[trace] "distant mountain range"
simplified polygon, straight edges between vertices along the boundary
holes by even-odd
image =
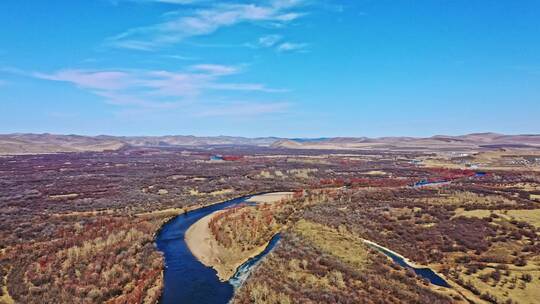
[[[437,135],[432,137],[425,138],[405,137],[387,137],[373,138],[361,137],[357,138],[347,137],[326,138],[324,139],[307,141],[303,140],[283,139],[277,141],[272,144],[273,147],[289,148],[296,149],[386,149],[409,150],[469,149],[492,148],[540,148],[540,135],[506,135],[494,133],[475,133],[466,135],[456,136]]]
[[[540,135],[506,135],[494,133],[479,133],[457,136],[451,136],[439,135],[426,138],[404,137],[388,137],[374,138],[360,137],[310,138],[299,138],[291,139],[272,137],[250,138],[226,136],[204,137],[173,135],[175,136],[146,136],[126,137],[102,135],[98,136],[65,135],[43,134],[17,134],[0,135],[0,154],[27,154],[69,152],[116,150],[125,146],[152,147],[173,147],[177,146],[194,147],[225,145],[241,145],[293,149],[386,149],[409,150],[471,149],[516,148],[540,148]]]

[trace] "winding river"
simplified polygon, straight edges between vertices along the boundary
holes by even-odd
[[[272,250],[279,240],[279,234],[273,237],[264,252],[249,260],[238,268],[237,272],[231,280],[227,282],[220,281],[215,270],[204,265],[195,258],[189,249],[184,239],[185,233],[190,226],[205,216],[219,210],[240,204],[252,196],[247,196],[234,199],[199,209],[180,215],[163,225],[156,237],[156,244],[158,248],[164,255],[165,260],[164,279],[164,289],[159,303],[166,304],[191,303],[207,303],[211,304],[228,303],[234,293],[234,288],[240,285],[247,277],[251,269],[267,254]]]
[[[387,256],[393,260],[393,262],[405,268],[411,269],[417,275],[428,280],[431,284],[436,285],[442,287],[450,288],[451,286],[440,276],[431,269],[426,267],[415,267],[407,262],[405,258],[373,242],[365,241],[367,245],[379,251]]]
[[[156,244],[158,248],[164,255],[165,260],[164,279],[164,285],[160,303],[165,304],[192,303],[204,303],[215,304],[228,303],[233,296],[235,288],[239,287],[247,278],[252,268],[258,264],[262,258],[270,252],[280,240],[280,235],[276,234],[263,252],[247,261],[238,268],[234,276],[227,282],[220,281],[215,270],[202,264],[192,254],[185,241],[185,233],[191,225],[207,215],[217,211],[243,203],[253,196],[245,196],[202,208],[177,216],[162,226],[156,237]],[[396,263],[404,267],[412,269],[416,274],[429,280],[432,284],[445,287],[450,287],[448,283],[429,268],[416,268],[412,266],[402,257],[373,242],[369,242],[369,244],[389,257]]]

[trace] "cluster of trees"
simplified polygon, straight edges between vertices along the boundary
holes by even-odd
[[[355,263],[349,263],[337,256],[321,250],[312,243],[294,232],[285,233],[279,245],[252,274],[249,279],[237,292],[232,303],[365,303],[453,303],[453,299],[447,296],[439,294],[428,288],[424,282],[413,274],[404,270],[376,252],[366,249],[366,253],[357,253],[365,256],[365,263],[361,268]]]
[[[385,178],[363,177],[353,177],[351,178],[343,178],[325,179],[321,179],[318,185],[313,185],[312,188],[329,187],[345,187],[343,186],[352,187],[401,187],[409,185],[414,181],[406,178]]]
[[[220,213],[212,218],[209,223],[209,227],[214,237],[220,244],[226,248],[236,247],[244,251],[250,250],[261,246],[268,242],[274,234],[278,231],[280,227],[274,215],[280,212],[282,204],[277,203],[275,204],[262,204],[254,206],[242,205],[232,208]]]
[[[539,255],[540,240],[538,228],[521,220],[511,219],[507,216],[500,216],[488,210],[527,210],[540,208],[540,203],[522,198],[515,192],[508,191],[507,185],[498,180],[495,187],[493,177],[505,175],[501,172],[489,176],[479,184],[472,183],[470,179],[443,188],[425,189],[379,189],[375,191],[343,190],[340,194],[328,195],[322,203],[313,205],[305,211],[302,217],[314,221],[321,222],[333,227],[344,226],[365,238],[390,248],[420,264],[439,264],[444,269],[463,269],[463,275],[479,277],[478,269],[489,264],[523,266],[527,265],[530,260]],[[491,298],[489,292],[477,286],[470,279],[461,279],[455,281],[483,298]],[[482,212],[464,216],[459,212],[477,209]],[[475,216],[475,214],[484,214],[487,209],[489,216]]]
[[[463,178],[475,176],[476,172],[472,170],[464,169],[437,168],[429,168],[426,170],[430,173],[430,177],[431,179],[440,180],[444,180],[449,181]]]
[[[257,236],[259,230],[266,230],[266,228],[260,219],[258,219],[253,207],[249,207],[246,205],[231,208],[213,217],[208,224],[215,239],[226,248],[231,248],[233,245],[243,247],[247,247],[248,250],[256,246],[259,240]]]
[[[72,229],[63,229],[57,232],[54,239],[46,243],[34,243],[20,244],[10,248],[2,259],[2,265],[10,268],[7,279],[9,294],[16,301],[22,303],[67,302],[74,303],[101,303],[107,301],[114,303],[153,303],[157,301],[161,290],[162,265],[163,261],[161,254],[154,249],[153,234],[163,223],[163,219],[151,221],[137,218],[129,219],[101,216],[89,220],[77,222]]]

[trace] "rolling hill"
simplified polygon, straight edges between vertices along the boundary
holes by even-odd
[[[0,135],[0,155],[32,154],[47,153],[94,151],[115,150],[126,146],[147,147],[175,147],[179,146],[190,147],[225,145],[241,145],[291,149],[343,149],[348,150],[371,149],[406,150],[444,150],[448,149],[457,150],[511,148],[540,148],[540,135],[533,134],[519,135],[508,135],[493,133],[478,133],[456,136],[438,135],[426,138],[404,137],[382,137],[378,138],[352,137],[317,138],[313,139],[299,138],[291,139],[272,137],[251,138],[227,136],[203,137],[178,135],[164,136],[143,136],[127,137],[103,135],[95,136],[40,134],[27,134],[17,133]]]

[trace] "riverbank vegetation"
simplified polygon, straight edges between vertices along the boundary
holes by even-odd
[[[540,263],[540,245],[539,230],[534,221],[538,203],[524,198],[518,194],[511,195],[506,191],[498,192],[493,189],[479,188],[477,184],[464,183],[433,189],[400,189],[373,191],[344,190],[333,199],[330,195],[328,201],[312,206],[302,215],[304,219],[321,222],[333,227],[345,227],[366,239],[372,240],[393,250],[407,257],[417,264],[429,265],[443,274],[453,282],[474,294],[474,298],[494,303],[534,303],[533,299],[538,297],[538,290]]]
[[[278,209],[270,204],[264,204],[256,206],[243,205],[228,209],[212,217],[208,224],[212,235],[221,246],[236,251],[248,251],[266,244],[279,229],[278,224],[274,218],[274,214]]]
[[[437,293],[429,288],[427,283],[416,277],[411,273],[397,266],[380,254],[364,245],[361,239],[342,228],[334,229],[328,226],[302,220],[285,234],[277,249],[257,268],[248,281],[236,294],[233,303],[405,303],[452,303],[460,299],[456,293],[454,299],[447,295]]]
[[[223,281],[229,280],[235,273],[238,267],[252,257],[256,256],[264,250],[271,238],[282,228],[277,222],[274,215],[281,211],[286,203],[290,201],[286,192],[269,195],[257,195],[251,198],[245,203],[209,214],[196,222],[186,231],[185,240],[187,245],[195,257],[205,265],[215,269],[219,278]],[[251,201],[264,201],[254,205]]]
[[[218,151],[183,148],[127,148],[116,151],[10,156],[0,158],[0,279],[0,300],[41,304],[44,300],[67,299],[73,303],[133,302],[154,301],[162,288],[161,275],[163,260],[153,244],[153,237],[163,222],[180,213],[205,205],[252,193],[308,188],[319,183],[321,179],[368,169],[360,166],[351,171],[340,166],[340,157],[321,156],[322,152],[292,151],[288,156],[272,149],[254,148],[222,148]],[[244,155],[231,161],[211,161],[210,156],[217,153],[224,155]],[[279,175],[279,178],[265,178],[264,171]],[[357,157],[368,157],[358,152]]]
[[[66,301],[72,303],[155,303],[161,291],[163,260],[152,241],[164,221],[198,207],[244,195],[269,191],[295,191],[294,197],[286,202],[247,206],[222,216],[208,226],[221,245],[243,251],[263,246],[275,232],[283,231],[282,241],[241,288],[235,301],[242,304],[255,299],[270,303],[321,302],[352,303],[359,299],[376,302],[377,297],[389,302],[404,298],[412,301],[441,303],[461,301],[465,296],[477,302],[508,303],[529,303],[540,296],[540,246],[538,221],[540,206],[540,175],[532,171],[492,170],[479,175],[466,168],[427,168],[416,160],[432,157],[432,152],[374,151],[323,151],[241,147],[171,148],[126,148],[115,151],[1,157],[0,163],[0,302],[35,303]],[[381,254],[356,243],[359,238],[372,240],[401,254],[416,263],[429,266],[440,273],[455,286],[455,292],[437,290],[413,274],[398,267]],[[235,156],[229,161],[211,161],[214,154]],[[429,185],[414,187],[418,181],[424,181]],[[348,255],[349,251],[362,253],[355,257]],[[445,184],[429,184],[438,181],[452,181]]]

